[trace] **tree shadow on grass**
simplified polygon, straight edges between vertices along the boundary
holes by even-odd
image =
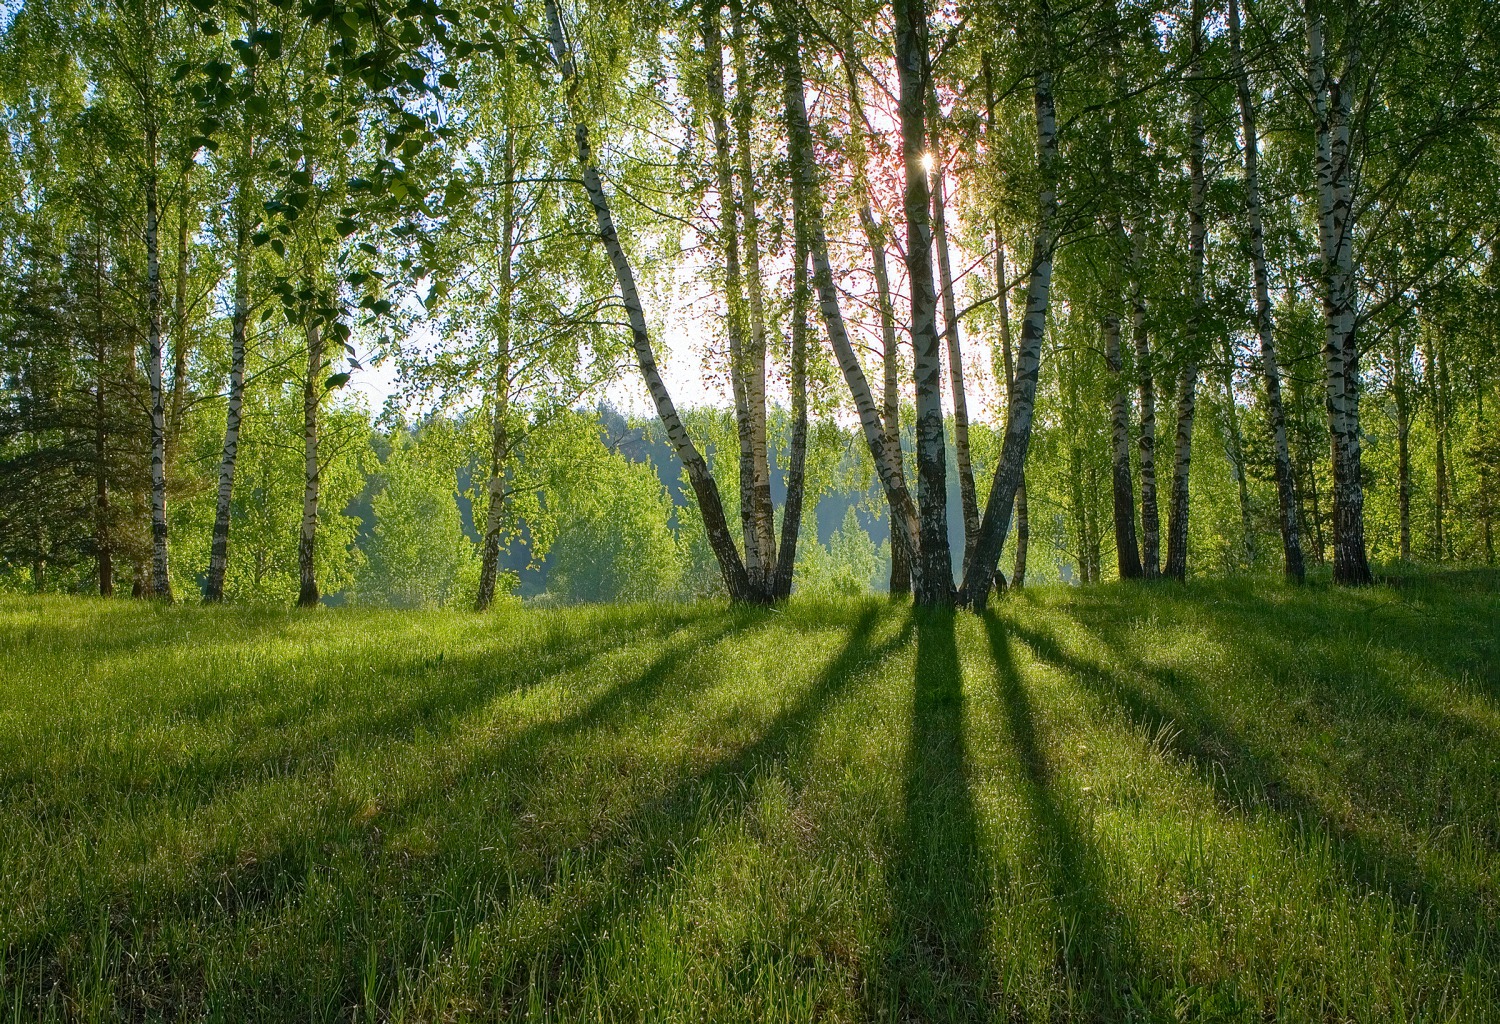
[[[381,976],[393,976],[417,963],[441,963],[455,944],[513,910],[516,898],[542,896],[546,905],[561,877],[600,877],[609,883],[588,888],[586,899],[565,887],[524,957],[492,965],[486,1001],[517,1015],[540,992],[544,1003],[557,999],[558,979],[587,961],[591,944],[617,920],[635,913],[663,884],[672,884],[704,828],[743,812],[753,797],[757,777],[774,769],[861,672],[904,643],[905,633],[879,643],[871,639],[884,612],[870,606],[850,625],[847,642],[817,677],[774,717],[755,740],[678,779],[665,790],[598,819],[583,842],[530,834],[523,803],[497,808],[493,831],[521,855],[506,865],[447,847],[393,863],[379,839],[429,814],[444,822],[446,794],[492,785],[497,774],[519,779],[544,777],[547,758],[598,729],[643,716],[712,682],[701,675],[682,677],[685,660],[735,630],[762,626],[768,619],[732,617],[671,647],[626,684],[607,690],[564,718],[542,723],[496,746],[482,748],[367,824],[335,817],[321,834],[298,837],[250,877],[241,876],[235,898],[240,911],[273,910],[261,927],[296,917],[306,895],[298,881],[327,858],[327,844],[359,852],[371,885],[391,886],[404,908],[400,917],[381,922],[378,938],[366,940],[371,925],[360,907],[345,908],[329,925],[337,940],[322,950],[316,967],[272,959],[262,970],[232,974],[217,997],[216,1010],[266,1019],[295,1016],[289,1007],[320,1003],[345,1009],[361,1001],[360,980],[370,954]],[[426,926],[433,919],[465,922],[434,938]],[[464,917],[457,903],[481,909]]]
[[[584,667],[631,641],[660,640],[699,622],[726,632],[740,620],[723,612],[709,616],[681,613],[654,619],[638,630],[583,636],[570,627],[523,635],[499,648],[449,657],[418,652],[372,670],[375,681],[359,681],[363,651],[320,666],[321,672],[336,676],[348,661],[343,677],[360,689],[308,688],[280,701],[265,685],[224,686],[194,695],[160,710],[161,721],[184,717],[206,722],[222,720],[229,732],[210,746],[156,745],[145,754],[103,763],[97,745],[81,742],[70,747],[73,765],[31,762],[8,751],[0,752],[0,814],[26,804],[28,814],[39,820],[58,810],[45,804],[61,767],[70,775],[64,792],[71,805],[66,816],[73,825],[90,820],[87,810],[106,815],[128,798],[171,808],[179,817],[249,785],[311,773],[329,774],[340,759],[393,742],[407,742],[420,731],[443,732],[503,696]]]
[[[1049,632],[1013,625],[1010,630],[1043,660],[1055,666],[1108,703],[1120,707],[1133,724],[1149,734],[1166,724],[1178,731],[1172,745],[1226,811],[1243,816],[1262,806],[1304,829],[1327,836],[1338,869],[1354,891],[1387,893],[1405,898],[1445,932],[1447,956],[1455,963],[1491,944],[1497,937],[1493,918],[1480,912],[1485,900],[1479,891],[1453,878],[1434,878],[1410,852],[1356,826],[1328,798],[1300,787],[1289,770],[1288,753],[1249,739],[1206,697],[1198,680],[1175,670],[1147,666],[1131,653],[1128,639],[1102,625],[1092,634],[1111,661],[1130,666],[1128,671],[1118,671],[1101,658],[1088,658],[1068,651]]]
[[[857,683],[861,674],[907,644],[914,624],[908,619],[890,638],[873,642],[879,625],[892,614],[885,607],[867,605],[848,629],[848,639],[813,680],[762,729],[756,739],[679,780],[672,788],[642,803],[579,853],[596,864],[619,857],[619,875],[597,899],[567,907],[526,963],[516,963],[497,979],[496,997],[504,1015],[519,1014],[540,987],[551,1009],[569,969],[587,961],[591,945],[617,921],[628,919],[682,877],[681,869],[699,837],[711,826],[742,815],[750,808],[759,779],[784,767],[797,742],[815,731],[818,721]]]
[[[273,905],[297,906],[309,882],[339,853],[353,854],[370,864],[382,860],[383,837],[454,791],[481,783],[488,765],[536,763],[551,740],[582,732],[614,716],[627,702],[651,699],[692,651],[711,647],[729,633],[755,625],[740,614],[715,614],[691,630],[673,629],[661,653],[631,679],[598,693],[569,715],[522,728],[498,744],[473,750],[467,758],[446,760],[398,802],[367,820],[336,791],[331,778],[340,759],[383,742],[403,742],[409,727],[368,735],[369,721],[347,722],[343,728],[367,730],[352,743],[339,743],[337,732],[330,733],[326,755],[310,759],[304,750],[295,779],[324,779],[319,802],[308,807],[293,831],[274,834],[271,843],[249,851],[223,845],[206,848],[175,883],[141,878],[142,891],[118,891],[119,875],[106,872],[100,879],[80,878],[79,892],[52,894],[53,912],[30,935],[9,936],[3,953],[7,976],[28,963],[57,978],[66,992],[72,986],[65,963],[76,961],[81,928],[94,928],[102,912],[111,933],[120,980],[116,990],[128,997],[121,1012],[134,1008],[149,1016],[164,1009],[153,993],[180,990],[202,993],[207,964],[163,964],[159,958],[136,957],[133,946],[184,920],[213,921],[213,930],[234,930],[239,919]],[[456,674],[472,683],[448,694],[443,723],[451,733],[466,714],[494,699],[497,681],[474,677],[460,662]],[[625,642],[617,636],[601,647],[556,652],[560,660],[539,662],[558,671],[587,664]],[[200,982],[182,985],[178,970],[200,973]],[[343,975],[350,985],[358,975],[360,964],[349,962]],[[496,878],[464,880],[494,890]],[[237,789],[244,783],[231,775],[222,784]],[[392,722],[387,713],[376,713],[380,722]]]
[[[904,828],[886,871],[893,916],[883,974],[873,980],[869,1012],[891,1020],[976,1021],[994,1018],[995,989],[986,922],[992,896],[980,844],[980,829],[971,790],[969,758],[965,747],[963,679],[955,635],[955,614],[952,609],[914,610],[917,644],[911,715],[904,768],[905,793]]]
[[[1008,627],[992,610],[984,614],[984,627],[996,675],[996,688],[1020,772],[1017,784],[1037,833],[1049,885],[1058,910],[1060,930],[1056,968],[1069,1000],[1077,1000],[1076,1010],[1089,1020],[1104,1014],[1108,1019],[1138,1006],[1158,980],[1149,973],[1131,924],[1107,898],[1107,883],[1101,853],[1060,792],[1051,766],[1038,733],[1038,716],[1011,653]]]

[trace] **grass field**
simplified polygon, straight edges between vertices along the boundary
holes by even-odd
[[[0,1018],[101,1020],[1176,1021],[1500,1021],[1500,574],[1431,576],[1354,592],[1248,583],[1037,590],[1005,597],[988,616],[923,614],[876,599],[740,612],[712,606],[434,612],[159,608],[128,601],[11,597],[0,602]]]

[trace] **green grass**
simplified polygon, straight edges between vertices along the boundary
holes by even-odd
[[[66,598],[0,599],[0,1019],[849,1021],[1090,1020],[1483,1021],[1500,1015],[1500,575],[1425,577],[1355,592],[1246,583],[1041,590],[1007,596],[989,616],[922,615],[875,599],[742,612],[709,606],[505,610],[495,614],[173,608]]]

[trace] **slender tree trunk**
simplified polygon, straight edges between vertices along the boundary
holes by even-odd
[[[242,420],[248,320],[250,309],[250,235],[254,219],[253,174],[255,122],[248,109],[241,113],[244,118],[237,159],[234,205],[235,237],[233,310],[231,324],[231,357],[224,441],[221,458],[209,563],[204,592],[205,603],[222,603],[226,576],[239,438]],[[258,5],[252,0],[248,8],[247,34],[253,33],[258,23]],[[256,72],[252,66],[248,71],[250,85],[253,91]]]
[[[1239,422],[1238,410],[1234,389],[1234,376],[1233,345],[1227,335],[1225,341],[1225,358],[1222,383],[1226,405],[1227,448],[1237,486],[1242,525],[1243,553],[1247,567],[1253,567],[1256,559],[1256,549],[1252,511],[1248,489],[1243,438]]]
[[[1106,115],[1106,133],[1103,146],[1104,186],[1107,191],[1105,226],[1117,248],[1108,253],[1109,267],[1102,324],[1106,367],[1112,379],[1110,419],[1112,515],[1118,573],[1121,579],[1138,579],[1143,574],[1135,524],[1135,501],[1130,452],[1130,395],[1124,367],[1119,309],[1121,301],[1120,264],[1131,262],[1130,248],[1132,241],[1125,229],[1121,203],[1124,183],[1117,177],[1114,156],[1120,134],[1116,114],[1112,112]],[[1127,89],[1118,32],[1113,32],[1110,40],[1108,67],[1117,89]]]
[[[179,443],[187,395],[189,346],[187,299],[189,267],[189,215],[188,174],[184,173],[180,188],[177,224],[177,262],[173,311],[173,376],[170,400],[166,449],[167,461],[171,462]]]
[[[726,322],[730,356],[730,377],[739,446],[740,509],[745,568],[752,587],[759,589],[768,585],[773,566],[767,563],[757,516],[755,439],[753,435],[746,332],[746,305],[740,263],[740,231],[734,188],[730,133],[726,113],[719,0],[703,0],[701,14],[701,31],[704,44],[708,115],[714,134],[715,165],[720,207],[719,242],[725,263]]]
[[[576,151],[586,193],[593,209],[598,232],[612,266],[630,324],[636,359],[670,443],[683,464],[701,512],[709,545],[717,560],[730,600],[738,602],[764,601],[764,591],[753,588],[728,525],[716,481],[683,424],[658,369],[633,271],[617,234],[607,196],[593,161],[588,129],[582,119],[575,122]],[[545,0],[550,47],[561,71],[570,107],[578,85],[573,59],[565,41],[560,13],[555,0]]]
[[[899,386],[900,358],[888,270],[883,227],[876,223],[870,204],[867,199],[860,209],[860,217],[871,253],[874,276],[876,284],[883,344],[882,359],[883,378],[882,419],[888,450],[896,454],[896,470],[904,482],[905,476],[904,460],[901,456],[900,398]],[[911,568],[909,554],[905,546],[894,542],[894,528],[897,521],[897,510],[888,503],[889,520],[892,525],[891,566],[888,590],[892,596],[908,595],[911,590]]]
[[[241,201],[236,233],[234,304],[231,325],[231,357],[225,431],[220,467],[209,565],[204,594],[205,602],[216,603],[223,600],[232,517],[232,501],[243,406],[247,322],[250,302],[249,281],[250,276],[249,243],[250,218]]]
[[[967,572],[979,526],[979,514],[970,447],[968,417],[960,333],[946,228],[944,165],[942,158],[940,123],[941,113],[934,84],[929,81],[929,150],[933,165],[931,177],[932,220],[944,320],[944,341],[949,363],[950,384],[953,396],[953,429],[956,467],[958,472],[964,529],[963,574]]]
[[[1132,342],[1135,356],[1139,411],[1138,449],[1141,491],[1141,542],[1142,574],[1145,579],[1154,579],[1160,576],[1160,531],[1155,462],[1156,404],[1155,386],[1147,320],[1147,310],[1142,279],[1144,259],[1145,227],[1138,221],[1132,225],[1129,293],[1131,309]]]
[[[747,56],[746,33],[740,0],[730,0],[733,33],[732,46],[736,67],[736,98],[734,111],[745,262],[744,272],[749,321],[744,377],[750,427],[752,464],[751,493],[757,542],[767,578],[766,587],[774,589],[773,580],[779,576],[774,507],[771,491],[766,384],[767,360],[767,335],[761,257],[757,189],[751,133],[754,95],[753,79]]]
[[[813,279],[824,324],[837,361],[853,399],[872,460],[892,512],[892,545],[904,545],[918,597],[925,593],[922,582],[925,565],[920,559],[920,529],[918,513],[905,484],[899,448],[889,444],[885,425],[849,337],[840,308],[828,253],[817,174],[807,116],[800,57],[800,10],[785,0],[774,7],[783,33],[782,47],[784,102],[787,125],[794,219],[806,233],[805,242],[812,260]]]
[[[1086,464],[1086,494],[1085,517],[1088,545],[1088,582],[1096,584],[1101,581],[1102,539],[1098,514],[1098,465],[1091,457]]]
[[[1015,372],[1010,320],[1010,279],[1008,275],[1006,242],[998,205],[993,214],[995,243],[995,269],[1001,348],[1000,366],[995,366],[992,353],[992,367],[997,377],[1004,380],[1007,418],[1015,395]],[[1009,585],[1018,588],[1024,585],[1029,528],[1024,467],[1017,490],[1015,515],[1017,532],[1014,572]],[[981,59],[981,70],[985,86],[986,108],[986,131],[996,132],[995,98],[989,53],[985,52]],[[996,590],[1006,589],[1007,583],[1003,572],[997,565],[993,584]],[[996,174],[1004,173],[997,165]]]
[[[903,201],[907,228],[906,265],[911,297],[911,328],[915,367],[916,448],[922,565],[915,590],[918,602],[928,605],[952,604],[954,598],[947,518],[946,447],[942,405],[941,358],[936,322],[937,298],[933,285],[931,203],[924,157],[928,157],[925,121],[929,79],[926,0],[895,0],[896,65],[900,86],[899,108],[905,180]]]
[[[514,204],[515,159],[513,133],[507,128],[502,142],[505,182],[501,203],[501,242],[499,250],[499,290],[496,314],[496,348],[492,400],[491,457],[487,488],[488,502],[479,582],[475,605],[477,611],[485,611],[493,602],[497,580],[501,537],[505,522],[506,480],[510,443],[508,424],[510,398],[513,262],[516,226]]]
[[[1004,242],[997,223],[997,275],[1004,379],[1006,383],[1007,418],[1015,397],[1015,369],[1009,315],[1009,290]],[[1015,588],[1024,587],[1029,543],[1029,510],[1024,465],[1015,496],[1016,539],[1014,570],[1009,585]],[[997,569],[995,577],[995,586],[999,590],[1005,586],[1004,575]]]
[[[1409,354],[1402,334],[1398,331],[1395,337],[1396,350],[1393,362],[1392,391],[1397,420],[1399,556],[1402,562],[1411,562],[1411,538],[1410,519],[1411,497],[1410,452],[1409,444],[1411,421],[1410,401],[1406,379],[1409,368]]]
[[[1256,321],[1265,391],[1268,428],[1271,436],[1285,576],[1288,581],[1301,583],[1305,574],[1298,517],[1298,504],[1287,436],[1281,389],[1281,378],[1275,343],[1274,320],[1269,288],[1269,277],[1264,249],[1264,231],[1258,173],[1258,136],[1256,111],[1241,48],[1238,0],[1229,0],[1229,34],[1244,140],[1243,156],[1245,175],[1246,209],[1251,257],[1255,283]]]
[[[113,548],[109,483],[109,432],[107,380],[108,376],[109,344],[103,321],[103,260],[101,240],[96,229],[95,240],[94,308],[95,376],[94,410],[95,544],[99,593],[103,597],[113,596]]]
[[[861,206],[860,217],[871,253],[873,272],[876,284],[882,335],[882,366],[883,372],[882,419],[888,450],[896,454],[896,469],[904,483],[905,475],[904,461],[901,456],[900,397],[899,387],[900,359],[891,293],[883,227],[876,223],[870,203],[866,200]],[[911,568],[909,555],[904,545],[893,542],[891,546],[891,566],[888,591],[894,596],[910,594],[911,589]],[[897,521],[895,508],[888,503],[889,521],[894,525]]]
[[[782,600],[789,596],[792,586],[805,492],[806,443],[808,427],[806,375],[809,291],[807,237],[805,225],[794,226],[794,270],[790,365],[790,383],[792,410],[792,430],[787,478],[787,494],[783,510],[782,534],[774,591],[775,599]]]
[[[1320,269],[1325,326],[1323,353],[1333,473],[1334,578],[1339,584],[1360,585],[1372,582],[1364,540],[1359,417],[1353,253],[1352,192],[1350,160],[1353,73],[1358,64],[1358,51],[1350,48],[1343,79],[1337,82],[1327,73],[1321,17],[1313,11],[1313,0],[1305,0],[1310,85],[1314,102],[1319,209]]]
[[[1434,515],[1432,545],[1434,561],[1442,561],[1449,549],[1446,515],[1449,494],[1447,485],[1448,479],[1447,409],[1441,347],[1434,344],[1432,330],[1424,327],[1423,340],[1430,413],[1434,438]]]
[[[159,220],[157,134],[153,111],[147,111],[146,156],[147,160],[145,241],[147,261],[148,357],[148,377],[151,405],[151,454],[150,463],[151,485],[152,559],[150,591],[153,597],[168,601],[172,600],[168,562],[168,531],[166,515],[166,482],[165,471],[166,445],[165,392],[163,378],[162,288],[159,252]]]
[[[1186,340],[1186,350],[1177,385],[1173,475],[1168,516],[1168,531],[1165,575],[1185,582],[1187,573],[1191,449],[1195,417],[1199,346],[1204,303],[1206,212],[1204,102],[1202,94],[1201,53],[1203,43],[1202,0],[1194,0],[1192,7],[1193,55],[1189,76],[1189,155],[1191,194],[1189,209],[1191,264],[1190,294],[1193,310]]]
[[[849,92],[854,145],[851,150],[856,186],[862,199],[858,216],[870,251],[881,328],[883,381],[882,418],[888,450],[896,454],[896,472],[905,480],[904,459],[901,454],[900,403],[900,359],[892,296],[887,261],[885,225],[877,220],[870,201],[870,188],[864,169],[867,156],[863,135],[866,129],[861,93],[853,62],[846,58],[844,62]],[[895,535],[899,513],[888,501],[888,517],[892,527],[891,562],[888,591],[891,596],[908,595],[911,590],[911,566],[906,546],[898,542]],[[846,43],[846,53],[853,53],[854,45],[852,35]]]
[[[1105,316],[1103,324],[1106,362],[1114,383],[1111,405],[1111,459],[1113,523],[1119,575],[1123,579],[1135,579],[1143,575],[1135,531],[1135,504],[1130,455],[1129,420],[1129,390],[1123,370],[1120,316],[1112,311]],[[1111,289],[1110,301],[1116,301],[1116,289]]]
[[[1006,431],[969,572],[961,590],[961,601],[977,609],[984,609],[994,582],[998,560],[1009,530],[1013,504],[1023,480],[1023,471],[1031,434],[1043,336],[1050,295],[1056,210],[1055,169],[1057,154],[1055,109],[1052,88],[1050,14],[1046,0],[1037,0],[1035,13],[1038,24],[1035,43],[1040,60],[1035,74],[1034,95],[1040,186],[1038,196],[1037,227],[1028,279],[1027,298],[1013,388],[1007,412]],[[1018,566],[1017,577],[1025,575]]]
[[[1069,350],[1059,351],[1056,361],[1059,379],[1065,383],[1063,390],[1063,430],[1067,439],[1068,495],[1070,508],[1068,518],[1072,528],[1074,551],[1078,582],[1086,584],[1092,582],[1089,560],[1089,539],[1084,480],[1083,424],[1079,409],[1078,381],[1079,371],[1075,353]]]
[[[298,607],[311,607],[319,604],[320,594],[316,578],[315,549],[320,481],[319,446],[319,413],[324,365],[324,347],[321,329],[315,320],[309,320],[306,335],[308,354],[304,396],[304,491],[298,550],[300,585]]]
[[[1495,551],[1493,529],[1493,515],[1494,501],[1487,498],[1482,502],[1481,509],[1482,540],[1487,565],[1495,565]],[[1485,388],[1483,379],[1475,380],[1476,421],[1481,424],[1486,423],[1484,407]],[[1491,481],[1487,472],[1481,469],[1480,484],[1487,490]]]

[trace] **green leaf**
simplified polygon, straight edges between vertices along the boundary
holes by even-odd
[[[331,375],[325,383],[325,389],[332,390],[344,386],[350,379],[351,375],[347,372]]]

